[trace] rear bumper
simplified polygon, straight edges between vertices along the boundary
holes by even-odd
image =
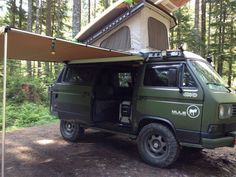
[[[226,147],[234,147],[235,143],[236,143],[235,138],[236,140],[236,131],[232,131],[234,132],[227,133],[229,134],[225,137],[211,139],[207,138],[202,138],[202,146],[205,148],[211,148],[209,149],[213,148],[222,147],[228,146]]]

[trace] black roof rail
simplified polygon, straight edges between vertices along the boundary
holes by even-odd
[[[140,54],[144,59],[145,62],[154,61],[159,61],[171,59],[171,60],[180,59],[180,58],[183,59],[184,55],[183,51],[181,50],[160,50],[158,51],[154,51],[148,52],[142,53],[144,52],[140,52]]]

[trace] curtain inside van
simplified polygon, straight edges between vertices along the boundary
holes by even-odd
[[[128,50],[132,47],[131,46],[130,31],[128,27],[126,26],[119,29],[119,30],[112,34],[107,38],[101,42],[100,47],[111,49],[118,50]]]
[[[149,43],[149,47],[160,50],[164,50],[169,48],[168,42],[168,38],[167,29],[165,25],[159,21],[151,17],[149,17],[148,22],[148,29]]]

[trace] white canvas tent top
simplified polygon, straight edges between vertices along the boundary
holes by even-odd
[[[125,1],[127,0],[119,0],[110,7],[104,13],[89,24],[80,32],[77,34],[76,38],[77,40],[86,44],[90,44],[96,46],[123,51],[134,52],[138,52],[144,49],[153,50],[151,49],[160,50],[169,49],[169,29],[173,28],[176,24],[175,18],[169,13],[173,11],[184,5],[184,4],[190,0],[154,0],[150,1],[148,0],[138,1],[134,4],[130,4]]]
[[[58,62],[79,61],[83,62],[87,61],[92,62],[103,62],[124,61],[143,60],[143,58],[138,56],[132,56],[127,53],[114,51],[91,46],[86,45],[69,41],[66,41],[61,39],[57,39],[50,37],[27,32],[12,28],[6,27],[2,27],[0,30],[0,60],[4,59],[3,60],[3,93],[2,126],[2,151],[1,176],[4,177],[4,169],[5,147],[5,140],[6,100],[6,88],[7,66],[7,59],[29,60],[42,61]]]

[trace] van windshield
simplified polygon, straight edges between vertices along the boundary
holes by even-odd
[[[208,64],[202,61],[191,60],[191,62],[196,72],[200,77],[203,82],[205,82],[209,89],[217,91],[229,92],[228,88],[227,87],[224,83],[224,82],[217,72]]]

